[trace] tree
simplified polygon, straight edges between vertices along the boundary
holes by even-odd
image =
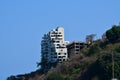
[[[97,35],[95,34],[89,34],[91,35],[87,35],[86,38],[86,42],[88,43],[92,43],[94,39],[94,37]]]
[[[16,77],[12,75],[11,76],[6,79],[8,80],[16,80]]]
[[[120,25],[116,26],[115,24],[112,28],[106,31],[106,36],[109,42],[114,42],[120,39]]]
[[[58,72],[51,72],[53,73],[49,73],[46,80],[65,80],[63,76],[62,75],[57,73]]]

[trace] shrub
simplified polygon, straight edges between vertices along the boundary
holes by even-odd
[[[120,46],[118,46],[115,48],[116,52],[120,53]]]
[[[100,50],[100,48],[98,44],[95,44],[91,46],[89,50],[87,55],[90,56],[95,53],[99,52]]]
[[[55,72],[51,72],[53,73],[49,73],[46,80],[65,80],[63,76]]]

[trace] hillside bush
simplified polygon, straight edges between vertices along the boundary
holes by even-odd
[[[59,74],[55,72],[51,72],[53,73],[49,73],[46,79],[47,80],[65,80],[64,77]]]
[[[87,55],[90,56],[100,51],[101,49],[99,45],[100,44],[95,44],[91,46],[88,51]]]

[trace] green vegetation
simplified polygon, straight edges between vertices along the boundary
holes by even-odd
[[[53,72],[48,75],[46,80],[65,80],[63,76],[55,72]]]
[[[55,70],[57,74],[62,77],[62,80],[110,80],[112,77],[112,51],[114,55],[115,67],[114,66],[115,72],[114,70],[115,76],[116,78],[120,79],[120,60],[119,62],[120,56],[120,51],[119,53],[120,47],[120,43],[108,44],[104,45],[104,48],[99,45],[99,44],[103,44],[99,42],[95,42],[86,52],[88,53],[84,55],[82,59],[81,60],[81,55],[77,54],[74,54],[68,62],[64,62],[58,65],[57,66],[57,67],[53,69],[53,74]],[[47,76],[51,77],[52,72],[51,70],[51,73],[48,73]],[[46,80],[50,80],[47,78],[46,76]],[[58,78],[54,79],[57,80],[57,79]],[[84,54],[83,52],[82,54]]]
[[[120,25],[118,26],[114,25],[112,28],[107,31],[106,30],[106,35],[107,39],[111,42],[118,41],[116,40],[120,39]]]
[[[95,53],[99,52],[101,49],[99,45],[100,44],[95,44],[91,46],[90,47],[87,55],[90,56],[94,54]]]

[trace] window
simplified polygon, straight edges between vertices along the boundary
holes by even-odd
[[[78,49],[76,49],[76,51],[81,51]]]
[[[55,37],[55,35],[51,35],[51,37]]]
[[[55,41],[51,41],[54,43],[55,43]]]
[[[58,37],[62,37],[62,35],[58,35]]]
[[[66,55],[66,53],[63,54]]]
[[[56,43],[59,43],[61,41],[56,41]]]
[[[48,54],[48,52],[45,52],[45,54]]]
[[[57,46],[60,46],[60,44],[57,44]]]
[[[51,48],[51,52],[54,52],[56,50],[53,48]]]
[[[57,56],[60,58],[62,58],[62,56]]]
[[[63,58],[67,56],[62,56],[62,58]]]
[[[54,56],[54,58],[57,58],[57,56]]]
[[[52,38],[52,41],[56,40],[54,39],[56,38]]]
[[[79,45],[79,43],[76,43],[76,45]]]
[[[58,33],[61,34],[61,32]]]
[[[60,59],[58,59],[58,61],[63,61]]]
[[[60,47],[55,47],[58,49]]]
[[[76,46],[76,48],[79,48],[79,46]]]
[[[58,53],[58,55],[61,55],[61,53]]]
[[[54,31],[52,32],[51,33],[51,34],[55,34],[55,31]]]
[[[65,59],[62,60],[65,61]]]

